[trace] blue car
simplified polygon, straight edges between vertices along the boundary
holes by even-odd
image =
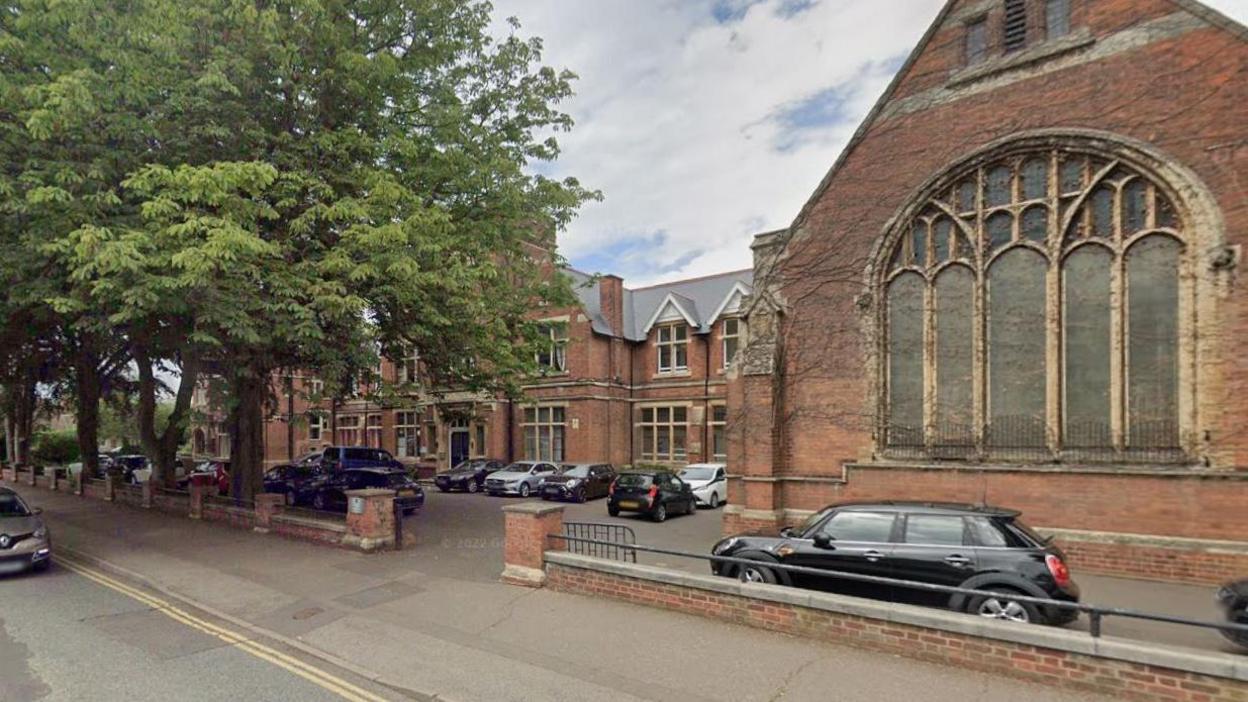
[[[323,450],[320,463],[322,470],[329,472],[360,468],[381,468],[391,470],[403,470],[404,466],[387,451],[382,449],[366,447],[340,447],[330,446]]]

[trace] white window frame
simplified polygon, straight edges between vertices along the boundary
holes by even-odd
[[[382,435],[384,422],[381,414],[374,413],[366,415],[365,432],[365,445],[372,448],[382,448]]]
[[[562,405],[537,405],[524,408],[522,425],[523,431],[525,460],[559,462],[566,460],[567,418],[567,407]]]
[[[688,358],[689,326],[683,322],[656,325],[656,336],[657,364],[658,372],[666,373],[688,370]],[[682,349],[684,353],[684,363],[679,363],[679,356]]]
[[[401,410],[395,412],[395,426],[394,424],[396,453],[397,457],[414,458],[420,456],[420,413],[414,410]],[[412,451],[408,451],[408,443],[411,439],[415,442],[411,447]]]
[[[723,358],[722,364],[722,368],[726,369],[730,368],[732,359],[736,352],[739,350],[744,339],[744,321],[738,317],[725,318],[721,322],[721,346]],[[730,354],[729,347],[729,341],[734,342],[735,348]],[[733,333],[729,334],[729,323],[734,327]]]
[[[548,320],[538,323],[545,338],[543,342],[544,348],[535,353],[535,361],[543,373],[554,374],[567,372],[568,320]]]
[[[341,446],[361,446],[361,415],[344,415],[338,417],[336,426],[337,434],[335,438],[336,443]]]
[[[641,442],[640,458],[645,461],[668,463],[686,463],[688,458],[689,419],[690,408],[686,405],[659,405],[640,408],[637,423],[638,434]],[[661,450],[665,440],[666,448]]]
[[[727,461],[727,438],[726,434],[727,416],[727,404],[716,404],[710,406],[710,415],[708,422],[711,436],[710,447],[713,461],[722,462]],[[716,416],[720,411],[724,412],[722,419]],[[715,449],[722,447],[722,452]]]
[[[311,377],[304,380],[306,392],[309,396],[320,396],[324,391],[324,382],[320,379],[315,377]]]
[[[308,414],[307,418],[308,424],[308,439],[311,441],[321,441],[325,426],[324,417],[318,412],[313,412]]]
[[[406,384],[414,384],[419,382],[418,363],[419,365],[419,351],[415,346],[405,347],[402,357],[397,362],[397,372],[398,382]]]

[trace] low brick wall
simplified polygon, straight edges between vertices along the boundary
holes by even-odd
[[[138,507],[142,507],[142,490],[139,486],[125,485],[119,485],[115,487],[115,501],[121,504]]]
[[[257,520],[254,510],[239,507],[227,506],[206,502],[203,506],[202,517],[204,521],[224,522],[233,527],[248,529],[252,529],[256,526]]]
[[[83,497],[104,500],[106,491],[105,485],[103,481],[95,480],[84,482],[83,489]]]
[[[156,492],[152,498],[152,508],[167,513],[185,516],[189,513],[190,503],[189,495],[181,494],[175,494]]]
[[[289,515],[280,514],[274,516],[271,521],[270,531],[286,537],[306,541],[310,541],[332,545],[341,545],[346,531],[345,523],[341,524]]]
[[[562,592],[615,599],[836,643],[1028,680],[1061,688],[1098,693],[1129,700],[1174,700],[1184,702],[1242,702],[1248,699],[1248,658],[1151,645],[1107,637],[1094,639],[1085,633],[1040,626],[1017,625],[939,610],[865,600],[778,586],[739,583],[735,580],[674,572],[652,567],[607,561],[561,552],[546,553],[546,586]]]
[[[1045,528],[1044,533],[1055,535],[1057,544],[1065,551],[1072,570],[1174,582],[1217,585],[1242,577],[1248,572],[1248,543],[1163,538],[1122,534],[1102,534]]]

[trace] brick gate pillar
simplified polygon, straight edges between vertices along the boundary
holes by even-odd
[[[198,480],[192,480],[189,485],[189,512],[188,517],[191,519],[202,519],[203,511],[204,496],[209,488],[208,484]]]
[[[267,532],[271,527],[273,516],[281,513],[282,509],[285,504],[285,494],[263,493],[255,495],[255,510],[257,518],[256,531]]]
[[[104,483],[104,501],[115,501],[115,489],[118,476],[112,473],[105,474]]]
[[[342,544],[366,551],[373,551],[393,546],[395,538],[394,505],[394,490],[372,488],[345,491],[348,502],[347,523],[347,531]]]
[[[551,503],[530,502],[504,506],[505,531],[504,568],[501,577],[504,582],[531,587],[541,587],[545,582],[544,553],[548,550],[563,550],[566,545],[562,543],[552,543],[548,536],[562,534],[564,505]]]

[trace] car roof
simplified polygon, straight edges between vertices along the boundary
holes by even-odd
[[[966,503],[919,501],[887,500],[871,502],[852,502],[830,505],[824,509],[832,509],[854,511],[881,511],[944,514],[975,514],[991,516],[1016,517],[1022,512],[1016,510],[983,504],[978,505]]]
[[[704,463],[694,463],[685,465],[681,470],[692,468],[726,468],[726,463],[708,462]]]

